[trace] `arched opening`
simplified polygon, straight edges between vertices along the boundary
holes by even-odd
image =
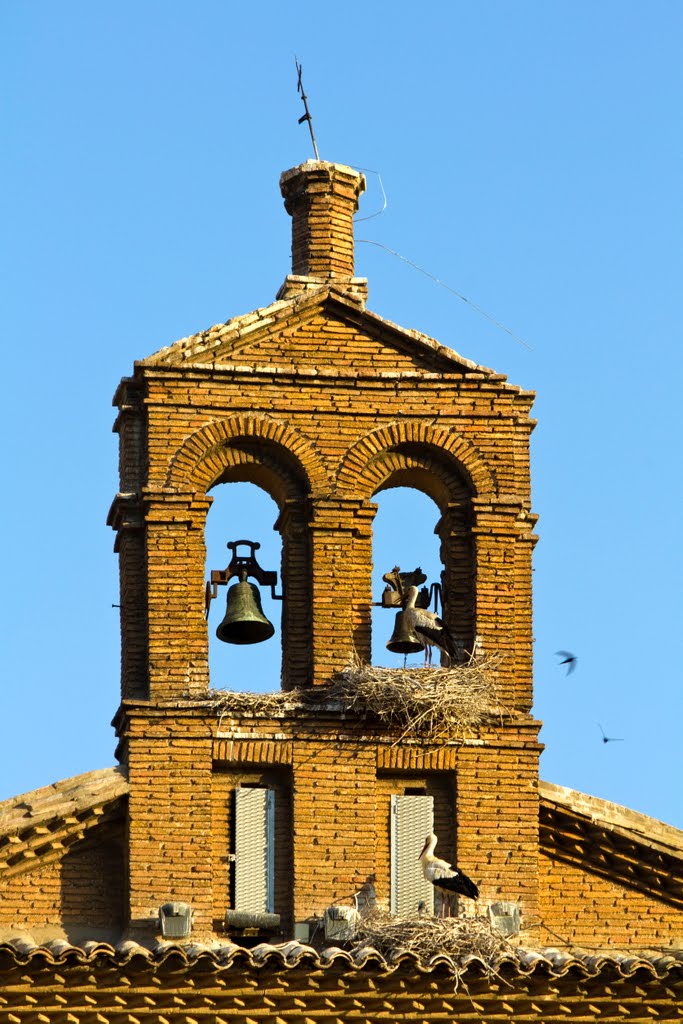
[[[392,635],[397,611],[375,606],[380,600],[386,584],[381,577],[398,565],[403,572],[413,570],[419,566],[427,577],[427,586],[442,582],[443,566],[440,553],[440,538],[434,533],[441,516],[440,509],[434,500],[421,491],[409,486],[393,486],[378,493],[374,499],[379,507],[373,523],[372,630],[372,663],[379,666],[398,667],[403,665],[403,656],[387,651],[386,644]],[[418,667],[423,664],[424,655],[420,653],[408,656],[408,664]],[[438,652],[434,652],[434,665],[439,663]]]
[[[257,484],[246,482],[231,482],[218,485],[210,491],[213,502],[208,514],[205,532],[207,581],[212,570],[224,570],[228,565],[233,554],[227,547],[227,542],[245,539],[261,543],[255,554],[261,569],[277,571],[276,594],[282,594],[282,539],[275,526],[279,518],[279,508],[271,496]],[[272,600],[269,587],[259,587],[263,613],[275,628],[274,636],[264,642],[245,645],[225,643],[217,638],[216,629],[226,613],[227,592],[237,579],[233,577],[226,586],[218,586],[218,597],[211,602],[208,621],[210,683],[213,688],[243,691],[266,692],[276,690],[280,685],[282,670],[282,620],[283,602]]]

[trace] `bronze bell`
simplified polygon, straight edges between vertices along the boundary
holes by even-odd
[[[386,646],[389,651],[405,655],[419,652],[424,650],[424,645],[410,627],[406,624],[405,618],[405,614],[402,610],[396,616],[394,631]]]
[[[232,586],[228,591],[226,613],[216,630],[216,636],[223,642],[241,645],[258,643],[269,639],[274,633],[274,626],[263,614],[258,586],[246,581],[246,572],[240,572],[240,581]]]

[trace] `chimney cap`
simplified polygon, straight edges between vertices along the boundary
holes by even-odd
[[[298,165],[282,172],[280,179],[280,187],[283,195],[286,195],[286,189],[290,182],[299,177],[316,178],[322,179],[347,178],[354,180],[357,184],[357,193],[358,197],[366,189],[366,180],[363,173],[347,165],[326,161],[310,159]]]

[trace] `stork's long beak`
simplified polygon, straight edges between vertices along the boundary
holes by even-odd
[[[425,843],[417,859],[420,860],[423,855],[427,849],[427,848],[429,844],[429,837],[425,842]]]

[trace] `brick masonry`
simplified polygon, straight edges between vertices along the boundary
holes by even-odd
[[[553,942],[556,933],[575,944],[672,942],[681,912],[665,878],[680,860],[675,844],[651,855],[651,882],[634,884],[633,850],[610,849],[611,878],[591,854],[586,812],[558,812],[549,797],[539,839],[538,724],[532,717],[531,558],[535,520],[530,508],[529,444],[533,396],[415,331],[404,330],[365,309],[366,283],[353,276],[353,215],[365,180],[349,168],[311,162],[284,174],[281,188],[293,220],[293,270],[273,304],[179,342],[139,362],[117,390],[121,486],[110,513],[121,567],[122,703],[116,718],[119,757],[129,774],[125,816],[74,834],[67,811],[60,828],[74,846],[51,845],[48,856],[29,826],[10,823],[0,851],[6,850],[3,922],[30,929],[119,928],[147,943],[155,937],[158,905],[171,900],[187,901],[194,911],[193,939],[224,939],[223,918],[231,902],[232,800],[236,787],[258,784],[276,790],[275,906],[283,938],[373,877],[381,901],[389,896],[389,810],[391,795],[417,789],[433,795],[439,851],[477,880],[483,901],[518,900],[522,910],[525,942]],[[204,589],[207,573],[204,528],[214,488],[247,479],[265,489],[277,503],[282,544],[283,626],[282,689],[304,690],[323,685],[356,653],[369,659],[374,495],[387,486],[414,485],[437,504],[447,619],[466,650],[499,656],[496,683],[504,711],[475,728],[427,746],[332,708],[281,715],[217,714],[210,700]]]

